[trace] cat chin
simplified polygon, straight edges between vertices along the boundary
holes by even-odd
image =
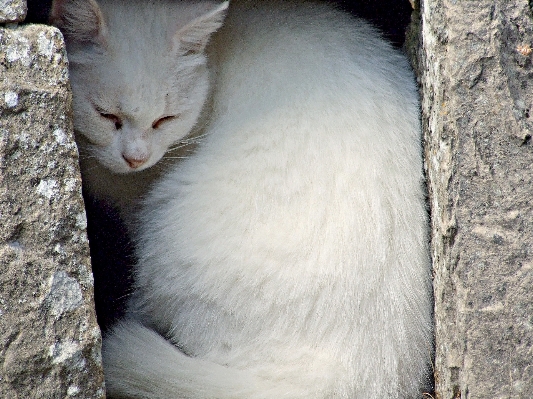
[[[122,175],[126,175],[130,174],[131,175],[145,170],[150,168],[156,164],[160,160],[158,159],[154,160],[150,160],[143,164],[135,168],[131,167],[125,162],[122,164],[118,164],[114,163],[112,164],[101,159],[98,159],[98,163],[112,174]]]
[[[136,168],[128,167],[130,166],[125,166],[124,169],[116,170],[111,170],[113,173],[118,174],[126,175],[129,174],[134,174],[145,170],[150,168],[154,166],[156,162],[150,162]]]

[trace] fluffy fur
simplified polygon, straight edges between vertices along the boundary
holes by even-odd
[[[125,110],[151,121],[163,112],[166,97],[179,96],[182,84],[190,91],[191,117],[168,126],[169,143],[187,136],[192,125],[200,126],[203,139],[195,153],[169,171],[149,194],[141,213],[136,268],[136,293],[130,302],[130,315],[104,341],[103,354],[108,392],[113,397],[164,399],[174,398],[309,399],[315,398],[394,399],[419,398],[428,378],[432,347],[431,292],[417,94],[406,60],[383,41],[369,25],[322,4],[281,1],[236,1],[231,4],[221,29],[213,34],[226,13],[224,4],[187,1],[102,1],[99,7],[91,0],[91,17],[72,9],[63,20],[78,21],[92,33],[82,42],[71,33],[74,64],[103,56],[100,51],[76,54],[77,49],[96,41],[95,47],[117,46],[108,56],[115,70],[81,69],[75,73],[93,82],[96,99],[114,85],[124,88],[116,98]],[[182,46],[174,33],[187,29],[196,34],[195,48],[181,53],[161,50],[171,36],[174,48]],[[200,113],[207,100],[207,70],[212,71],[212,101],[207,113]],[[78,96],[77,114],[92,108]],[[198,64],[188,72],[186,65],[191,53]],[[93,28],[94,21],[105,21],[105,30]],[[212,38],[204,54],[204,44]]]

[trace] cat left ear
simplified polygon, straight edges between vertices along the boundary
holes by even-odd
[[[182,50],[186,52],[201,53],[205,48],[211,35],[222,26],[229,5],[229,1],[225,1],[213,9],[199,17],[196,18],[178,31],[174,36],[174,43],[179,46]]]
[[[78,43],[91,43],[101,45],[105,45],[105,38],[107,29],[104,17],[98,3],[94,0],[54,0],[52,4],[49,21],[54,25],[61,29],[67,41]]]

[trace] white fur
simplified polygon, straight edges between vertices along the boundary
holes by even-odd
[[[432,349],[431,292],[417,94],[406,60],[385,43],[367,24],[331,9],[328,5],[281,1],[234,1],[222,28],[213,37],[207,53],[214,65],[213,100],[208,119],[200,119],[206,136],[194,155],[172,169],[154,188],[144,206],[138,244],[137,291],[131,302],[130,316],[105,339],[103,352],[108,392],[113,397],[164,399],[174,398],[309,399],[317,398],[396,399],[419,398],[427,381]],[[137,9],[107,5],[104,11],[123,21],[122,41],[132,36],[139,57],[152,57],[150,32],[136,33],[138,25],[170,24],[163,13],[178,13],[192,3],[174,2],[151,4],[154,13],[139,23]],[[130,77],[161,87],[157,77],[172,75],[147,64],[148,71]],[[141,98],[140,109],[150,100]]]

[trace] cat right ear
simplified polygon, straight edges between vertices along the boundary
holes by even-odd
[[[208,42],[211,35],[222,26],[229,5],[229,1],[224,1],[224,2],[202,15],[196,18],[176,32],[174,36],[174,44],[176,45],[185,52],[199,53],[203,51]]]
[[[107,30],[104,17],[98,3],[94,0],[53,0],[50,16],[50,22],[61,30],[64,35],[66,40],[75,43],[90,43],[100,45],[104,45]]]

